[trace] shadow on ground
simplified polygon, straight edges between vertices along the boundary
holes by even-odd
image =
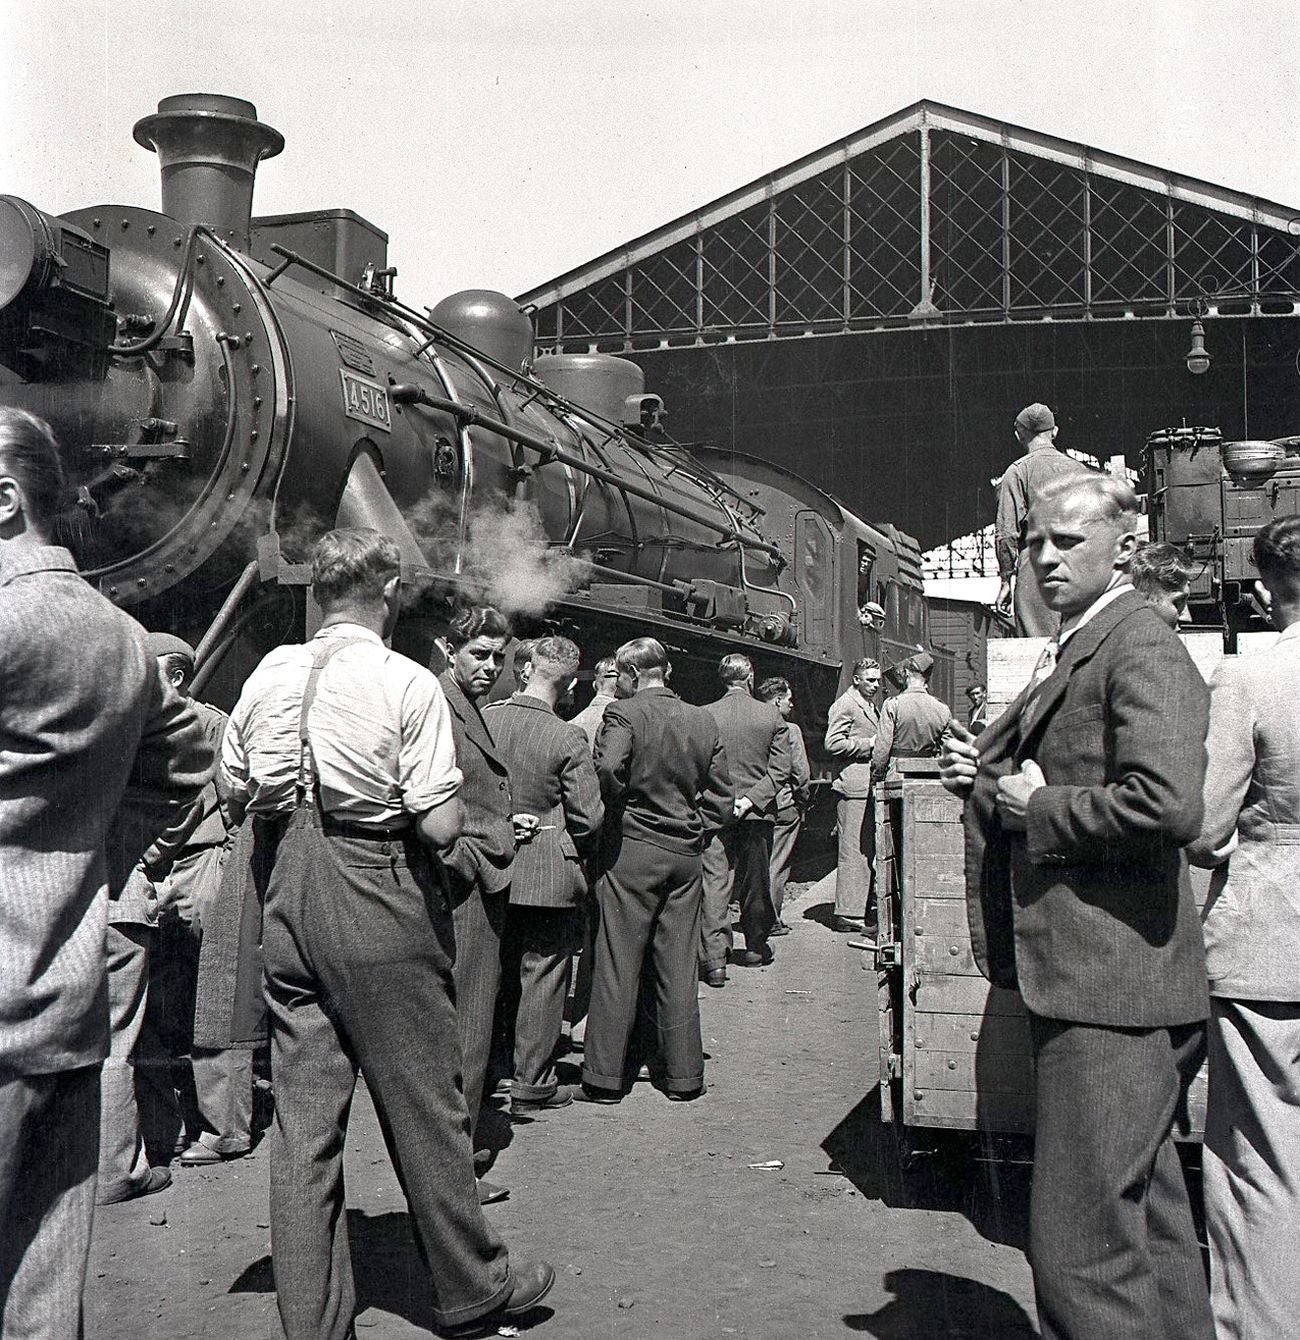
[[[1023,1249],[1027,1242],[1030,1171],[1027,1143],[1013,1140],[981,1141],[973,1133],[935,1130],[903,1132],[881,1120],[879,1089],[874,1087],[822,1141],[821,1146],[835,1168],[842,1172],[864,1196],[891,1207],[962,1213],[985,1239]]]
[[[834,902],[824,902],[811,905],[802,909],[801,915],[804,920],[811,921],[828,928],[832,928],[835,916]]]
[[[883,1286],[895,1296],[874,1313],[846,1314],[843,1319],[847,1329],[883,1340],[952,1340],[962,1336],[975,1340],[1030,1340],[1039,1334],[1022,1307],[1008,1293],[975,1281],[942,1272],[917,1269],[900,1269],[886,1273]]]
[[[347,1210],[347,1223],[357,1297],[356,1310],[358,1315],[372,1308],[398,1316],[415,1326],[433,1330],[431,1276],[415,1244],[410,1217],[406,1212],[392,1212],[371,1216],[357,1210]],[[265,1256],[250,1264],[231,1285],[230,1293],[273,1293],[275,1288],[271,1257]],[[525,1330],[548,1319],[554,1312],[543,1305],[511,1319],[512,1324]]]

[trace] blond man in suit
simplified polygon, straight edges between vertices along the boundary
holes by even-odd
[[[1295,1325],[1295,1249],[1300,1217],[1300,975],[1300,707],[1300,516],[1273,521],[1254,540],[1254,558],[1280,639],[1271,649],[1221,661],[1212,679],[1203,833],[1188,849],[1192,862],[1215,870],[1203,920],[1211,1000],[1208,1106],[1202,1164],[1210,1254],[1212,1303],[1218,1340],[1248,1340],[1291,1333]]]
[[[967,898],[973,950],[980,968],[998,987],[1018,987],[1027,1007],[1035,1066],[1035,1164],[1030,1209],[1030,1253],[1043,1340],[1212,1340],[1213,1326],[1191,1210],[1173,1137],[1173,1124],[1201,1056],[1208,1003],[1200,927],[1180,847],[1200,832],[1209,694],[1184,647],[1127,580],[1135,545],[1138,501],[1126,482],[1083,474],[1045,487],[1030,512],[1026,542],[1039,588],[1062,624],[1024,692],[979,739],[952,723],[940,773],[947,788],[965,797]]]
[[[588,886],[585,861],[592,854],[603,816],[602,799],[586,736],[579,727],[556,717],[556,705],[575,683],[580,657],[578,646],[564,637],[544,637],[533,644],[529,681],[509,699],[490,705],[484,714],[510,776],[517,845],[503,940],[503,1004],[514,1019],[512,1110],[517,1115],[569,1105],[572,1091],[558,1083],[553,1061],[561,1033],[572,960],[583,944]]]
[[[863,657],[853,665],[851,686],[830,707],[824,745],[837,770],[831,788],[837,793],[837,855],[834,929],[843,932],[862,932],[874,893],[875,824],[872,809],[872,754],[879,727],[879,710],[876,703],[883,679],[878,660]]]

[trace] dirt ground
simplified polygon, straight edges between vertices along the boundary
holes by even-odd
[[[510,1199],[486,1210],[515,1256],[551,1260],[559,1278],[546,1304],[522,1320],[522,1333],[563,1340],[816,1340],[856,1333],[892,1340],[962,1337],[1016,1340],[1034,1335],[1032,1285],[1023,1250],[1028,1173],[1024,1165],[920,1157],[907,1163],[877,1114],[875,980],[847,939],[825,925],[830,909],[805,890],[786,906],[793,933],[775,942],[777,961],[765,969],[733,968],[726,990],[700,989],[709,1092],[694,1104],[670,1104],[645,1082],[614,1109],[578,1105],[514,1124],[501,1111],[491,1128],[501,1149],[490,1177],[510,1188]],[[97,1210],[87,1293],[87,1335],[94,1340],[207,1337],[270,1340],[279,1336],[270,1261],[267,1156],[259,1147],[247,1158],[205,1169],[174,1169],[175,1184],[154,1197]],[[349,1219],[359,1294],[358,1334],[365,1340],[426,1335],[427,1297],[405,1210],[364,1085],[358,1091],[346,1153]]]

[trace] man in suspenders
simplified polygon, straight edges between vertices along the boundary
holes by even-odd
[[[374,530],[337,530],[320,539],[313,558],[313,593],[325,617],[310,643],[274,649],[251,675],[231,716],[222,749],[233,810],[251,815],[265,894],[263,943],[277,1114],[270,1132],[272,1249],[281,1321],[288,1340],[343,1340],[352,1335],[355,1298],[344,1209],[342,1150],[358,1067],[364,1071],[432,1278],[434,1325],[444,1334],[474,1334],[539,1302],[554,1281],[549,1265],[509,1264],[505,1246],[485,1222],[476,1195],[452,983],[452,930],[437,853],[455,840],[461,824],[460,782],[446,700],[431,672],[385,647],[400,608],[399,554],[396,545]]]

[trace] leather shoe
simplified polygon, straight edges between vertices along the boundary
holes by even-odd
[[[547,1296],[555,1281],[555,1271],[547,1262],[512,1264],[510,1276],[510,1292],[503,1301],[487,1313],[468,1322],[440,1328],[442,1336],[457,1339],[489,1335],[496,1331],[502,1318],[517,1316],[534,1308]]]
[[[703,1087],[689,1091],[667,1091],[667,1097],[670,1102],[688,1102],[693,1101],[702,1097],[705,1091]]]
[[[572,1087],[567,1085],[559,1085],[554,1093],[542,1098],[533,1099],[514,1096],[511,1101],[511,1111],[515,1114],[527,1114],[568,1107],[574,1100]]]
[[[97,1203],[104,1205],[121,1203],[160,1192],[171,1185],[172,1177],[168,1168],[150,1168],[143,1182],[99,1198]]]
[[[178,1162],[181,1166],[201,1166],[215,1164],[242,1157],[250,1151],[244,1150],[226,1153],[212,1148],[200,1140],[193,1143],[179,1155]]]
[[[775,955],[770,946],[765,945],[761,951],[746,949],[736,951],[733,956],[733,961],[740,966],[751,967],[764,966],[773,962]]]
[[[791,928],[784,922],[778,921],[769,932],[770,937],[784,936],[789,934]]]
[[[719,988],[725,987],[727,982],[727,974],[725,968],[721,967],[710,969],[705,973],[704,978],[705,983],[710,987]]]
[[[476,1186],[479,1206],[497,1203],[506,1199],[510,1194],[509,1189],[483,1179],[476,1179]]]
[[[838,933],[853,933],[860,934],[864,933],[864,923],[860,920],[835,915],[832,922],[832,928]]]
[[[602,1105],[613,1105],[622,1101],[623,1094],[615,1090],[603,1089],[583,1083],[579,1088],[573,1091],[573,1100],[578,1102]]]

